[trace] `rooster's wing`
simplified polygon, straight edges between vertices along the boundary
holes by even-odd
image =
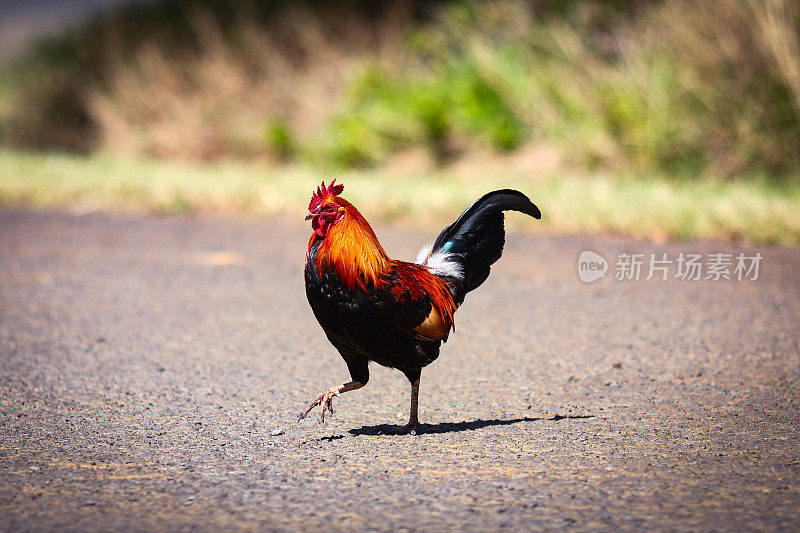
[[[455,305],[445,284],[437,277],[430,273],[423,267],[411,263],[397,262],[394,267],[379,288],[374,290],[373,297],[377,312],[375,317],[387,326],[393,328],[404,336],[426,341],[446,340],[452,325]]]

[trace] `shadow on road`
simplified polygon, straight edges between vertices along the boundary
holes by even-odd
[[[546,420],[549,421],[557,421],[565,419],[578,419],[593,418],[595,415],[557,415],[549,418],[533,417],[527,417],[508,419],[492,419],[488,420],[480,419],[469,422],[444,422],[436,424],[420,424],[418,432],[420,434],[426,433],[431,434],[457,432],[480,429],[485,427],[510,425],[525,422],[530,422]],[[349,433],[356,436],[363,435],[380,435],[385,433],[389,430],[396,427],[388,424],[379,424],[381,425],[365,426],[349,430]]]

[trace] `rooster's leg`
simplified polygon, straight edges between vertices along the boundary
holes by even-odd
[[[332,399],[338,396],[342,393],[358,389],[366,385],[360,382],[353,381],[324,391],[315,397],[308,405],[298,416],[298,422],[307,416],[307,415],[316,405],[321,405],[321,421],[324,422],[326,409],[333,414]]]
[[[418,401],[420,380],[418,376],[414,381],[411,382],[411,401],[409,421],[405,426],[387,428],[383,433],[390,434],[400,435],[404,434],[417,433],[419,429],[418,410]]]

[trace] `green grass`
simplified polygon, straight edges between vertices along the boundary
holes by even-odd
[[[323,173],[305,165],[274,166],[251,162],[183,163],[121,158],[107,155],[80,156],[57,154],[39,154],[0,150],[0,204],[74,209],[141,210],[159,213],[191,212],[260,215],[282,215],[303,218],[311,190],[322,180],[335,176],[346,185],[345,195],[373,222],[398,221],[422,226],[445,225],[480,195],[494,188],[513,187],[526,192],[543,211],[543,221],[535,224],[524,223],[524,229],[570,233],[606,233],[623,234],[655,240],[708,238],[800,246],[800,188],[797,179],[782,187],[761,179],[724,182],[706,180],[678,181],[655,177],[595,175],[544,175],[534,177],[505,165],[502,159],[470,165],[468,175],[458,167],[444,167],[437,170],[396,171],[390,167]],[[511,226],[520,224],[520,218],[510,217]]]

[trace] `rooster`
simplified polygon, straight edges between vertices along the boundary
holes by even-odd
[[[352,381],[324,391],[315,397],[298,416],[298,422],[319,404],[323,422],[327,411],[333,413],[332,398],[365,386],[369,379],[369,361],[400,370],[411,382],[411,404],[408,424],[390,429],[390,433],[405,434],[419,431],[418,400],[421,369],[438,358],[440,347],[454,328],[454,314],[468,293],[481,285],[488,277],[491,265],[501,257],[505,239],[503,210],[518,211],[540,219],[540,210],[521,192],[506,189],[488,193],[479,199],[441,233],[435,241],[421,249],[415,263],[390,259],[379,242],[372,228],[356,207],[341,197],[344,186],[333,181],[326,187],[324,181],[312,196],[306,221],[310,219],[313,231],[307,250],[304,273],[307,297],[314,314],[329,339],[347,364]]]

